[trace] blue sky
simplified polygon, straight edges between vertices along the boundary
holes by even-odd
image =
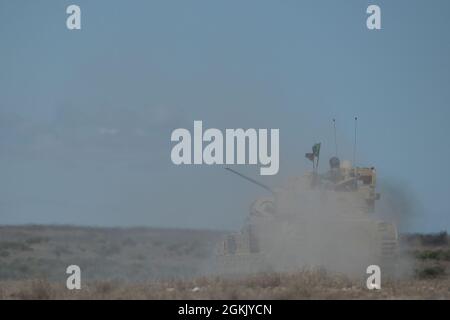
[[[103,225],[140,225],[199,228],[237,228],[245,218],[249,203],[264,192],[229,175],[219,167],[175,167],[170,160],[170,132],[181,126],[192,130],[193,120],[203,120],[204,127],[227,128],[280,128],[280,173],[274,177],[258,177],[258,167],[244,167],[242,171],[272,185],[280,183],[288,176],[301,174],[310,165],[303,156],[317,140],[323,142],[322,158],[326,159],[334,153],[331,119],[337,118],[340,158],[351,158],[354,115],[359,117],[358,146],[358,164],[377,166],[380,185],[396,190],[408,204],[407,230],[434,231],[450,229],[450,171],[448,163],[450,127],[447,122],[450,114],[450,1],[431,1],[190,1],[15,1],[1,0],[0,9],[0,224],[65,223]],[[66,6],[77,3],[82,9],[82,31],[66,30]],[[369,31],[366,27],[366,7],[377,3],[382,9],[382,31]]]

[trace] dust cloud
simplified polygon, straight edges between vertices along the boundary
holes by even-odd
[[[381,207],[374,212],[368,212],[364,197],[357,192],[336,192],[325,185],[317,188],[311,188],[311,175],[293,179],[285,186],[274,190],[273,203],[273,215],[262,217],[250,215],[249,226],[258,242],[260,250],[264,252],[266,261],[272,271],[293,271],[301,269],[323,269],[328,272],[343,274],[353,277],[366,277],[367,266],[380,265],[385,276],[399,277],[410,273],[410,264],[405,257],[401,257],[398,246],[396,225],[406,219],[407,212],[412,205],[405,194],[395,202],[395,198],[399,193],[389,194]],[[383,210],[385,214],[379,214],[377,210]]]

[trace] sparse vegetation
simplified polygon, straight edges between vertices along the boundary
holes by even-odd
[[[3,241],[5,242],[0,242],[0,250],[7,251],[32,251],[33,249],[27,244],[23,242],[19,242]]]
[[[450,261],[450,249],[438,249],[434,250],[417,250],[413,253],[417,259],[424,260],[437,260]]]
[[[53,249],[53,253],[57,256],[55,257],[61,257],[61,255],[65,255],[72,254],[72,251],[66,246],[62,245],[58,245]]]
[[[39,236],[35,237],[32,237],[25,240],[25,243],[29,245],[32,245],[45,243],[49,241],[50,240],[46,237]]]
[[[48,226],[36,226],[4,227],[0,226],[0,281],[35,279],[44,277],[50,281],[61,281],[66,278],[65,269],[68,265],[76,264],[82,267],[84,279],[91,281],[101,281],[111,279],[115,279],[131,281],[162,279],[177,277],[192,277],[200,274],[203,265],[210,255],[215,245],[222,235],[220,232],[184,230],[166,230],[147,228],[91,228],[63,226],[54,227]]]
[[[125,246],[130,246],[135,247],[137,245],[136,241],[131,238],[127,238],[121,243]]]
[[[420,279],[428,279],[440,277],[444,275],[445,275],[445,269],[443,266],[439,265],[435,265],[433,266],[428,266],[421,269],[416,270],[416,276]]]
[[[368,291],[362,279],[350,279],[344,276],[330,273],[323,269],[311,270],[301,270],[291,273],[268,273],[238,278],[200,277],[216,244],[223,234],[218,232],[183,230],[165,230],[146,228],[124,229],[104,229],[68,227],[31,226],[27,227],[0,227],[0,299],[362,299],[416,298],[435,299],[450,299],[450,249],[447,232],[430,235],[406,235],[402,237],[402,244],[413,259],[415,272],[405,279],[382,281],[382,291]],[[71,264],[78,264],[83,269],[82,291],[70,291],[65,288],[65,268]]]
[[[449,243],[449,237],[446,231],[441,231],[443,232],[428,234],[416,234],[418,233],[404,235],[403,240],[407,243],[411,245],[418,246],[447,246]]]
[[[99,255],[106,256],[110,256],[119,254],[121,251],[121,247],[117,244],[107,244],[102,246],[96,250]]]
[[[421,298],[430,299],[450,299],[449,283],[448,279],[399,280],[384,282],[381,290],[367,290],[364,281],[354,280],[338,275],[333,275],[314,270],[304,270],[292,273],[282,273],[262,274],[240,278],[203,277],[189,280],[150,281],[137,283],[114,281],[104,281],[90,282],[84,285],[81,290],[68,291],[62,283],[51,283],[47,281],[25,281],[0,283],[0,293],[3,299],[145,299],[401,299],[408,298],[417,299]]]

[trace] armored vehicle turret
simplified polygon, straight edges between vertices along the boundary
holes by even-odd
[[[376,190],[376,171],[374,167],[353,167],[349,161],[340,161],[336,156],[329,160],[329,170],[322,174],[317,172],[317,167],[303,176],[291,178],[284,186],[271,188],[232,169],[228,170],[264,188],[268,194],[254,201],[250,208],[246,224],[239,232],[227,235],[218,249],[217,258],[217,269],[219,273],[232,274],[272,271],[286,271],[307,268],[323,268],[342,273],[354,275],[363,275],[369,265],[379,265],[383,271],[392,272],[397,252],[397,231],[394,224],[377,220],[374,215],[376,202],[381,196]],[[316,155],[306,154],[314,162]]]

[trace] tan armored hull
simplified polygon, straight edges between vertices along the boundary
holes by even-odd
[[[376,220],[373,215],[376,201],[380,197],[375,191],[375,168],[333,168],[324,175],[308,174],[303,177],[292,179],[286,186],[272,190],[272,196],[260,198],[251,206],[247,223],[240,232],[228,235],[218,250],[216,268],[219,273],[247,273],[266,271],[290,271],[306,268],[324,268],[336,272],[354,275],[364,275],[368,266],[379,265],[386,274],[394,274],[398,243],[396,226],[390,223]]]

